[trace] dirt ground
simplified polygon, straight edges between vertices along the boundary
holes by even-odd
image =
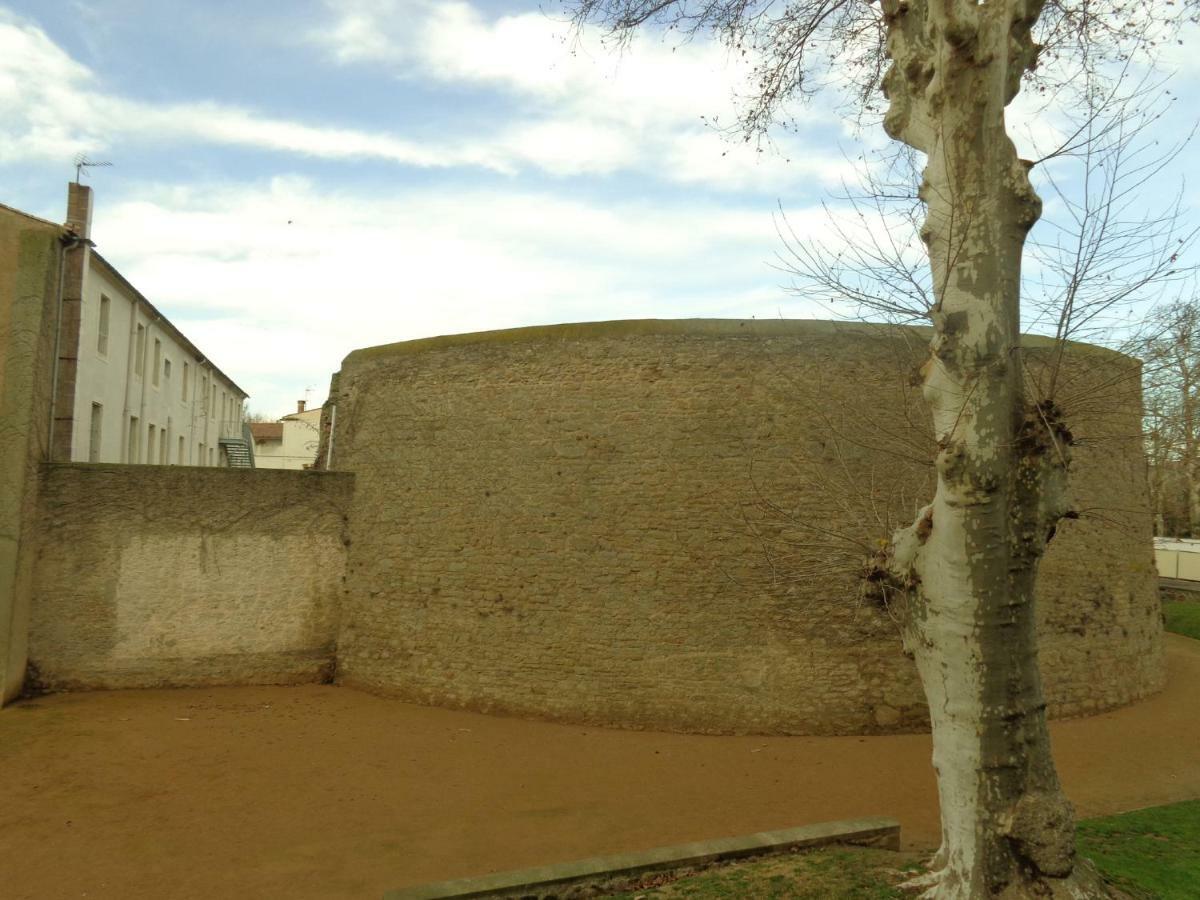
[[[375,898],[390,887],[867,814],[898,817],[907,847],[926,847],[937,842],[937,812],[928,736],[820,738],[708,737],[613,731],[422,708],[330,686],[110,692],[47,696],[0,711],[0,896],[7,898]],[[1200,642],[1168,634],[1169,685],[1161,695],[1123,710],[1053,725],[1056,755],[1066,788],[1083,817],[1200,796]]]

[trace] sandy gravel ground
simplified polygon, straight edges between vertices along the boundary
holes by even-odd
[[[901,819],[905,844],[921,848],[936,843],[937,815],[928,736],[821,738],[704,737],[601,730],[422,708],[330,686],[114,692],[47,696],[0,711],[0,898],[296,898],[377,897],[389,887],[861,815],[890,815]],[[1056,754],[1067,790],[1084,817],[1200,796],[1200,642],[1167,635],[1171,677],[1166,692],[1128,709],[1053,725]]]

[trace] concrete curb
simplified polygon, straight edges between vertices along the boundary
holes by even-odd
[[[1178,579],[1165,577],[1160,576],[1158,580],[1160,589],[1194,592],[1200,592],[1200,582],[1193,580]]]
[[[651,873],[695,868],[722,861],[777,854],[796,849],[835,843],[871,846],[894,850],[899,849],[900,822],[881,817],[838,821],[730,838],[726,838],[603,857],[596,857],[560,864],[442,882],[389,891],[384,896],[384,900],[443,900],[447,898],[516,897],[532,900],[555,900],[572,897],[597,896],[606,889],[614,890],[640,876]]]

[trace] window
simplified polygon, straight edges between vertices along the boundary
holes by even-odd
[[[208,458],[208,462],[210,466],[215,465],[215,453],[214,449],[210,447],[208,451],[209,456]]]
[[[138,444],[140,437],[139,419],[135,416],[131,416],[129,421],[128,440],[126,451],[126,463],[137,463],[139,459]]]
[[[134,373],[139,376],[143,376],[144,370],[145,345],[146,331],[144,325],[138,324],[136,331],[135,353],[134,364]]]
[[[182,435],[178,437],[177,461],[177,465],[185,465],[185,439]]]
[[[211,391],[211,404],[209,408],[214,417],[220,415],[217,406],[217,388],[214,380]]]
[[[146,464],[153,464],[156,456],[156,442],[157,430],[155,425],[150,424],[147,431],[146,458]]]
[[[183,365],[183,376],[181,381],[182,385],[181,390],[181,399],[184,403],[188,401],[189,379],[189,366],[186,361]]]
[[[200,400],[203,414],[207,414],[208,410],[208,379],[206,375],[202,375],[200,385]]]
[[[107,296],[101,295],[99,307],[99,316],[97,346],[97,351],[102,355],[107,355],[108,351],[109,335],[110,311],[111,304],[110,300]]]
[[[200,466],[204,466],[205,454],[205,444],[202,442],[198,442],[198,456],[195,465]]]
[[[164,466],[168,464],[168,436],[166,428],[160,428],[159,433],[159,443],[160,447],[159,452],[159,464]]]
[[[171,373],[171,369],[172,365],[170,359],[164,359],[163,366],[163,378],[169,381]]]
[[[100,462],[102,430],[102,417],[103,409],[102,404],[93,403],[91,409],[90,432],[88,458],[89,462]]]
[[[161,340],[155,339],[154,344],[152,381],[155,386],[158,386],[160,382],[161,360]]]

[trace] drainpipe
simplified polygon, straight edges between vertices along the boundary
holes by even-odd
[[[337,404],[331,404],[330,427],[327,448],[326,470],[331,471],[331,461],[333,449],[336,423],[336,416]]]
[[[56,317],[49,419],[48,427],[46,455],[47,462],[53,460],[57,397],[58,393],[61,345],[61,329],[64,299],[65,266],[68,252],[79,247],[86,240],[74,234],[62,234],[59,239],[60,246],[56,293]]]
[[[146,413],[145,415],[147,381],[152,375],[146,371],[147,367],[147,357],[153,359],[150,349],[151,345],[152,328],[163,318],[160,314],[152,322],[148,322],[145,331],[145,339],[142,351],[142,381],[139,405],[139,428],[145,432],[147,428]],[[146,442],[147,464],[154,464],[153,460],[149,459],[149,441]]]
[[[200,382],[200,376],[201,366],[206,363],[206,358],[200,358],[194,362],[196,370],[192,379],[190,405],[189,442],[187,457],[190,463],[194,465],[193,458],[196,442],[195,438],[196,422],[196,396],[197,386]]]
[[[128,463],[131,451],[129,430],[130,398],[130,384],[133,373],[133,360],[135,352],[138,302],[136,298],[131,301],[131,313],[127,357],[127,363],[124,384],[123,412],[121,425],[122,443],[122,460]]]
[[[79,296],[71,298],[79,303],[79,323],[75,335],[76,383],[71,385],[72,406],[66,411],[73,432],[68,435],[66,461],[70,461],[74,435],[77,378],[78,380],[79,330],[82,324],[84,284],[86,280],[89,247],[94,246],[89,236],[92,216],[92,192],[90,187],[79,185],[78,181],[68,185],[66,222],[59,234],[59,259],[56,297],[54,346],[52,363],[50,401],[50,419],[47,431],[47,459],[54,460],[57,411],[57,402],[61,387],[60,375],[65,301],[65,271],[68,257],[74,251],[79,250]]]
[[[214,447],[210,435],[215,403],[212,399],[216,391],[216,384],[211,361],[206,363],[208,367],[208,383],[206,395],[203,399],[205,414],[205,424],[204,429],[206,452],[215,459]],[[201,464],[206,464],[203,459]]]

